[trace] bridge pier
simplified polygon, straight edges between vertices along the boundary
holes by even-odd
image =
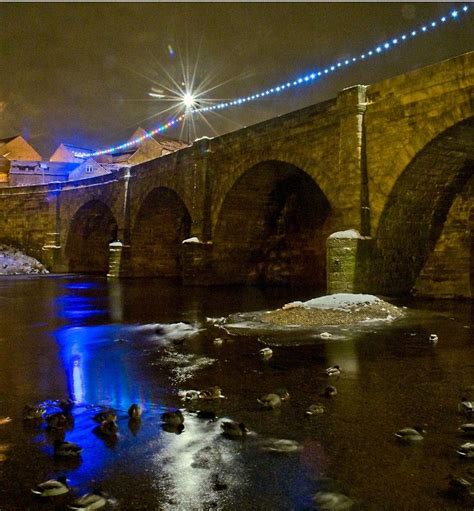
[[[43,253],[42,262],[51,272],[58,273],[65,271],[63,267],[64,267],[61,247],[60,234],[59,232],[47,232],[46,235],[46,240],[42,248]]]
[[[327,294],[344,293],[364,293],[371,292],[369,279],[371,266],[372,254],[372,238],[361,236],[359,232],[354,229],[338,232],[330,235],[327,240]]]
[[[186,242],[181,244],[181,255],[180,259],[181,267],[181,276],[183,284],[188,285],[209,285],[214,283],[215,278],[213,268],[213,246],[212,242],[202,242],[192,243]]]
[[[125,244],[120,241],[114,241],[109,244],[109,268],[107,273],[107,277],[112,278],[116,278],[124,276],[127,276],[127,262],[130,255],[130,245]]]

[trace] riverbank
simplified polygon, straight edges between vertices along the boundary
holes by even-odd
[[[6,245],[0,244],[0,275],[11,275],[34,274],[47,274],[49,272],[39,261],[32,257],[28,256],[19,250]]]
[[[302,302],[292,302],[285,305],[281,308],[263,313],[259,319],[264,322],[280,326],[314,326],[337,325],[349,325],[361,322],[372,321],[389,321],[403,316],[403,310],[373,295],[361,294],[350,294],[342,293],[322,297]]]

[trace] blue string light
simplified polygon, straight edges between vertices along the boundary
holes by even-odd
[[[237,106],[249,102],[258,100],[271,95],[278,94],[291,88],[310,83],[337,70],[348,66],[359,61],[384,53],[400,43],[408,41],[416,36],[421,35],[439,27],[449,21],[458,19],[461,14],[465,14],[469,11],[469,7],[465,4],[462,8],[452,10],[450,13],[439,18],[439,22],[435,21],[430,22],[423,25],[417,30],[415,29],[385,42],[359,55],[339,61],[321,70],[315,70],[308,74],[251,95],[234,99],[226,102],[222,102],[208,107],[197,108],[189,110],[191,114],[210,112]],[[185,114],[181,114],[180,116],[176,117],[141,136],[122,144],[95,152],[87,153],[75,152],[74,156],[82,158],[98,156],[115,152],[120,150],[127,149],[144,141],[145,139],[150,138],[180,124],[185,118]]]

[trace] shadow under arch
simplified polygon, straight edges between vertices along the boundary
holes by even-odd
[[[467,187],[474,174],[474,116],[447,129],[424,147],[414,158],[397,180],[388,198],[380,219],[375,242],[376,270],[371,272],[374,280],[372,287],[382,293],[394,295],[404,295],[412,293],[416,280],[442,233],[449,211],[455,200]],[[466,233],[469,229],[468,207],[461,222],[465,223]],[[449,264],[456,265],[456,257]]]
[[[109,267],[109,243],[116,240],[118,227],[117,222],[109,207],[99,200],[91,200],[79,208],[72,218],[68,234],[65,251],[68,262],[68,272],[106,274]]]
[[[141,205],[135,219],[131,234],[130,264],[130,275],[135,276],[148,276],[177,277],[181,275],[181,264],[180,260],[181,242],[190,236],[191,218],[184,202],[176,192],[166,187],[157,187],[148,194]]]
[[[307,173],[295,166],[281,161],[270,160],[255,165],[240,176],[227,194],[220,210],[213,238],[215,268],[221,283],[235,283],[287,285],[314,285],[325,290],[326,282],[326,258],[325,239],[330,232],[331,206],[321,189]]]

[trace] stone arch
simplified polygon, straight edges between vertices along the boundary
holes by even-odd
[[[470,255],[469,272],[470,296],[472,299],[474,296],[474,206],[470,208],[469,217],[469,239],[470,237],[469,250]]]
[[[225,282],[235,282],[255,284],[317,284],[325,288],[325,239],[330,232],[331,206],[323,192],[308,174],[296,166],[280,161],[270,160],[255,165],[240,176],[226,195],[220,210],[213,238],[215,265],[219,278]]]
[[[73,272],[107,274],[109,264],[109,244],[117,238],[118,224],[109,207],[101,201],[94,199],[81,206],[76,212],[72,218],[69,228],[66,244],[65,252],[68,263],[68,271]]]
[[[375,285],[383,292],[391,294],[407,294],[413,291],[416,281],[439,240],[455,200],[461,195],[466,196],[456,222],[463,224],[458,226],[458,233],[469,233],[468,218],[469,204],[472,204],[472,178],[474,171],[474,116],[446,130],[425,146],[415,157],[398,178],[387,200],[380,219],[376,237],[376,247],[379,267],[376,278],[380,279]],[[435,279],[449,279],[449,274],[459,262],[455,246],[451,256]],[[448,243],[455,244],[464,243],[458,236],[453,236]]]
[[[174,277],[181,275],[181,268],[180,257],[182,240],[190,237],[191,223],[191,218],[185,203],[175,191],[166,187],[157,187],[150,192],[143,201],[136,215],[131,234],[130,265],[130,273],[134,276],[151,276]]]
[[[334,187],[334,176],[329,170],[327,163],[323,164],[321,158],[316,158],[312,155],[304,154],[304,151],[299,152],[290,152],[282,148],[266,146],[256,148],[251,151],[242,149],[233,160],[225,163],[225,172],[219,173],[215,178],[217,183],[213,191],[214,195],[211,207],[212,226],[215,228],[225,198],[238,180],[252,168],[256,167],[263,162],[275,161],[276,162],[281,162],[299,169],[304,169],[304,171],[318,186],[331,204],[336,204],[338,200],[339,190]],[[218,152],[219,148],[214,150]]]

